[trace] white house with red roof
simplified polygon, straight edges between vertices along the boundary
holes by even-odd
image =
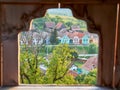
[[[73,39],[73,43],[76,44],[82,44],[82,39],[84,35],[83,33],[78,32],[74,32],[73,35],[74,35]]]
[[[77,32],[68,32],[66,33],[71,40],[72,40],[73,44],[77,45],[82,44],[82,37],[85,35],[83,33]]]

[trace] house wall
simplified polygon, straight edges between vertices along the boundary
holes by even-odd
[[[19,58],[18,60],[19,53],[18,42],[18,38],[17,34],[21,31],[27,30],[29,29],[29,25],[32,18],[40,17],[44,15],[46,9],[52,7],[57,7],[56,0],[53,1],[54,2],[52,5],[52,1],[49,2],[46,4],[41,4],[33,3],[15,3],[15,2],[19,2],[21,0],[0,0],[2,1],[2,5],[0,8],[0,12],[5,15],[1,15],[0,13],[0,19],[3,24],[0,26],[2,31],[2,33],[9,32],[8,36],[14,35],[14,38],[6,40],[3,43],[2,41],[3,46],[1,46],[3,49],[1,57],[3,57],[3,59],[1,61],[3,60],[3,80],[0,84],[5,86],[6,85],[19,85]],[[73,3],[75,4],[69,2],[69,4],[65,3],[67,2],[61,1],[64,4],[60,6],[63,7],[67,7],[72,9],[73,11],[74,16],[78,17],[76,18],[81,18],[86,20],[88,24],[89,30],[91,32],[95,32],[99,34],[100,40],[100,44],[99,42],[100,47],[99,49],[98,74],[98,78],[97,85],[111,87],[113,87],[113,76],[114,56],[114,51],[115,43],[114,45],[115,40],[116,20],[116,14],[117,6],[114,2],[114,4],[106,4],[98,3],[102,1],[100,0],[92,0],[92,2],[96,1],[97,5],[93,4],[87,5],[87,6],[76,4],[75,3],[77,0]],[[119,45],[120,47],[120,40],[118,40],[118,49],[119,49],[117,53],[118,57],[116,57],[118,62],[120,61],[120,55],[119,57],[120,50]],[[116,79],[120,80],[120,70],[118,70],[116,73]],[[118,87],[120,86],[119,81],[116,81],[115,85]],[[9,1],[14,1],[14,2],[13,4],[8,3]],[[30,0],[33,2],[37,2],[39,0]],[[88,2],[86,0],[86,4],[91,2],[88,0]],[[8,1],[6,5],[4,1]],[[1,70],[0,68],[0,76],[2,72]],[[119,63],[117,67],[119,69],[119,65],[120,67]],[[1,10],[1,7],[4,9],[5,10]],[[84,18],[84,16],[85,15],[88,17]],[[1,64],[0,62],[0,67],[1,68],[2,62]],[[23,2],[25,1],[23,0],[22,0]],[[44,2],[42,0],[40,1]],[[85,2],[84,3],[85,0],[83,2],[84,4]],[[108,0],[107,0],[108,2],[110,1]],[[116,2],[118,1],[116,0],[115,0]],[[3,19],[4,17],[4,21]]]
[[[70,42],[70,41],[69,37],[65,35],[65,37],[64,35],[61,39],[61,43],[69,44]]]
[[[80,42],[78,41],[80,41],[79,37],[75,36],[73,38],[73,44],[80,44]]]
[[[89,43],[89,39],[87,35],[86,34],[83,38],[82,36],[82,44],[84,45],[88,45]],[[87,40],[87,41],[86,42],[86,40]]]

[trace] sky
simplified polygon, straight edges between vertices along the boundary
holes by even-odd
[[[53,9],[48,9],[47,12],[49,14],[60,15],[67,16],[71,16],[72,18],[73,15],[71,10],[66,8],[51,8]]]

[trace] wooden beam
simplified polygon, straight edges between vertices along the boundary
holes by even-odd
[[[116,24],[116,51],[115,49],[116,52],[114,64],[114,78],[113,76],[114,80],[113,85],[115,87],[120,87],[120,7],[118,3],[117,17]]]
[[[114,55],[114,51],[115,43],[114,45],[115,39],[115,31],[116,25],[115,27],[116,17],[116,4],[107,5],[104,4],[100,5],[88,5],[88,18],[93,21],[95,25],[95,30],[94,28],[88,31],[92,32],[96,32],[94,31],[98,32],[98,34],[100,38],[99,48],[98,67],[98,81],[97,85],[101,86],[112,87],[113,77]]]
[[[55,4],[59,3],[68,4],[95,4],[108,3],[116,3],[120,2],[119,0],[1,0],[0,2],[3,4]]]
[[[47,4],[59,4],[57,3],[66,4],[115,4],[120,3],[120,0],[0,0],[0,3],[3,4],[9,4],[22,5],[20,4],[24,5],[22,4],[34,5]]]
[[[99,72],[100,72],[98,76],[98,85],[107,86],[112,86],[113,69],[114,53],[114,42],[115,26],[114,28],[116,13],[116,6],[114,5],[89,5],[88,10],[88,14],[93,21],[95,21],[95,24],[98,25],[98,29],[102,37],[101,36],[102,43],[99,45],[103,45],[100,47],[101,49],[100,53],[101,57],[99,57],[99,61],[98,66],[100,67]],[[15,72],[18,72],[18,60],[17,62],[18,56],[18,47],[17,40],[15,41],[8,41],[4,42],[4,76],[4,85],[18,85],[18,73]],[[7,0],[9,2],[5,2],[6,0],[2,0],[1,4],[26,4],[23,0],[19,0],[20,2],[10,2],[11,0]],[[11,12],[10,15],[8,15],[5,17],[10,16],[9,20],[10,19],[11,21],[10,23],[14,22],[14,20],[12,20],[16,17],[14,17]],[[78,11],[80,11],[80,7],[79,4],[77,8],[78,14],[78,16],[82,16],[83,18],[83,14]],[[15,12],[16,12],[16,16],[17,18],[17,10],[15,6],[16,11],[12,10]],[[28,4],[32,4],[30,1]],[[37,2],[34,2],[34,4],[37,4]],[[54,4],[57,3],[59,2],[54,2]],[[74,1],[77,3],[77,0]],[[50,4],[50,2],[50,1],[47,3]],[[73,2],[69,2],[68,4],[71,3]],[[76,7],[73,8],[76,10]],[[97,1],[99,0],[95,0],[93,1]],[[53,2],[51,0],[51,2],[52,4]],[[8,7],[8,11],[10,10]],[[56,1],[57,0],[52,0],[54,1]],[[40,3],[39,1],[38,6]],[[10,18],[13,17],[11,20]],[[14,0],[12,0],[12,1],[16,1]],[[17,20],[19,19],[14,19]],[[13,53],[10,52],[12,51]],[[42,1],[44,0],[40,0]],[[87,1],[89,0],[85,0]],[[2,14],[1,12],[0,14]],[[100,29],[99,27],[100,25]],[[109,31],[109,35],[108,33]]]
[[[0,86],[2,86],[2,63],[1,50],[1,32],[2,34],[1,28],[1,24],[3,23],[0,22]],[[0,13],[0,21],[3,21],[2,20],[2,13]],[[0,12],[2,12],[2,7],[0,3]]]

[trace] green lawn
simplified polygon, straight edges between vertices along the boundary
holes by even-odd
[[[81,66],[85,63],[77,61],[73,64],[79,67],[80,69],[81,67]]]

